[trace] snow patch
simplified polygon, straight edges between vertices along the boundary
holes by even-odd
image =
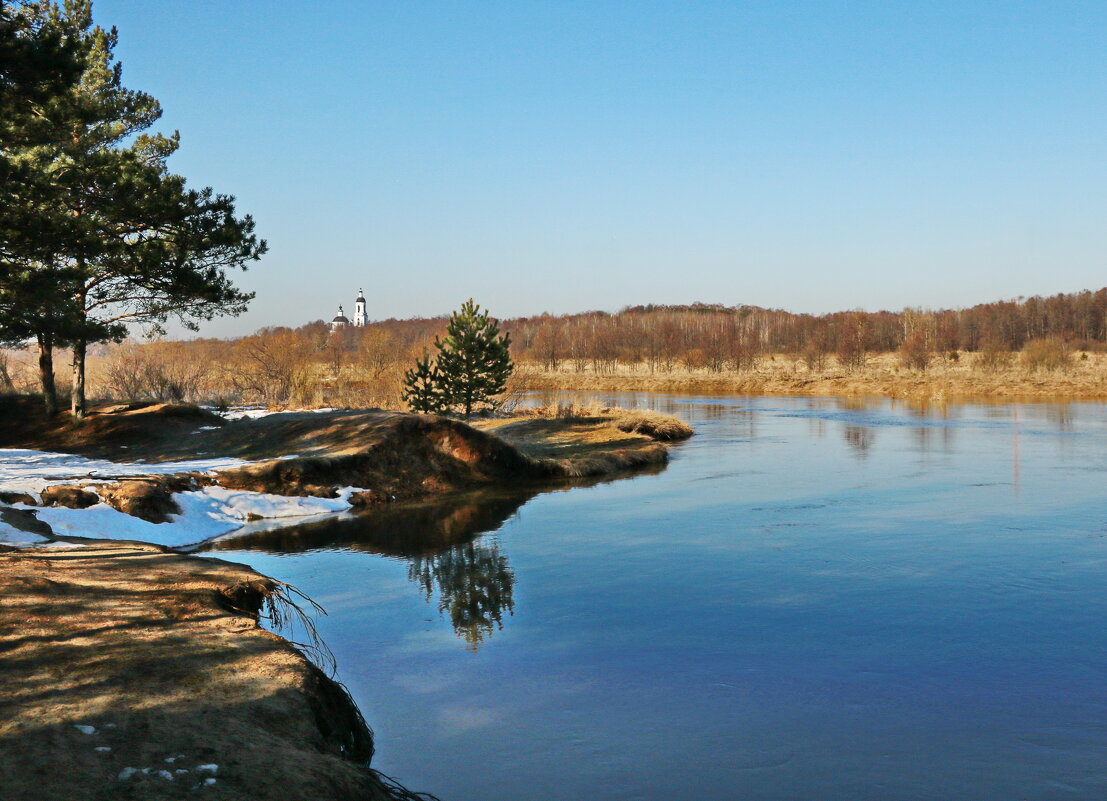
[[[78,724],[73,726],[77,730],[86,735],[91,735],[95,734],[97,730],[94,726]]]
[[[18,529],[0,520],[0,544],[16,546],[41,545],[45,545],[50,544],[50,541],[40,535]]]
[[[0,491],[21,492],[36,495],[47,486],[58,483],[85,482],[124,476],[147,475],[165,475],[186,472],[208,473],[218,470],[239,467],[250,463],[245,460],[230,457],[157,463],[119,462],[87,458],[75,455],[24,449],[0,449]]]
[[[336,498],[285,496],[209,486],[196,491],[174,493],[173,498],[182,513],[169,516],[169,522],[153,523],[121,512],[103,502],[84,509],[60,507],[38,507],[15,504],[15,508],[33,511],[38,519],[50,526],[55,536],[132,540],[172,547],[194,545],[240,529],[250,521],[259,519],[314,518],[351,509],[350,495],[362,488],[346,487],[339,490]],[[17,491],[35,495],[51,483],[110,479],[117,476],[206,472],[249,464],[243,460],[230,458],[183,461],[140,466],[136,463],[116,463],[70,455],[28,450],[0,449],[0,490]],[[0,521],[0,543],[21,545],[51,545],[49,538],[22,531]]]
[[[256,419],[276,414],[303,413],[309,412],[314,413],[332,412],[337,410],[333,408],[278,410],[271,410],[261,407],[234,407],[220,412],[216,407],[206,406],[204,408],[217,414],[226,420],[251,419]]]
[[[231,490],[216,486],[204,487],[202,492],[220,504],[220,507],[244,520],[251,515],[262,518],[298,517],[328,512],[343,511],[350,508],[349,496],[359,488],[347,487],[340,490],[337,498],[332,499],[315,497],[285,496],[247,491]]]
[[[192,492],[175,493],[172,498],[182,510],[181,514],[170,516],[170,522],[157,524],[125,514],[102,502],[85,509],[20,507],[35,510],[38,519],[50,525],[56,536],[75,536],[91,538],[133,540],[174,547],[196,544],[239,529],[253,516],[264,518],[310,517],[344,511],[350,508],[349,496],[358,488],[344,487],[334,499],[310,497],[284,496],[233,490],[213,486]]]

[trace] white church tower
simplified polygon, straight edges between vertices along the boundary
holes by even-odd
[[[360,288],[355,304],[355,311],[353,321],[353,326],[363,326],[367,325],[368,321],[366,309],[366,300]]]

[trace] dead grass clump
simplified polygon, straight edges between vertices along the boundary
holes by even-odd
[[[664,446],[649,443],[643,448],[631,448],[611,450],[591,456],[546,460],[552,475],[567,478],[585,478],[609,475],[651,466],[664,465],[669,458]]]
[[[691,437],[694,432],[691,426],[674,416],[646,410],[636,410],[596,405],[582,405],[571,402],[560,402],[516,410],[514,415],[565,420],[606,420],[619,431],[644,435],[658,441],[678,441]]]
[[[692,436],[693,430],[690,425],[676,417],[655,412],[640,410],[620,410],[623,412],[614,418],[614,426],[623,432],[642,434],[658,441],[675,441],[687,439]]]
[[[518,408],[511,412],[511,416],[530,417],[549,419],[578,419],[603,417],[609,408],[593,404],[589,405],[583,405],[570,402],[557,402],[531,407]]]

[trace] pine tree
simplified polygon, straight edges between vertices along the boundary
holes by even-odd
[[[422,358],[417,360],[415,367],[405,372],[404,383],[403,399],[413,411],[434,414],[441,413],[444,409],[444,400],[440,382],[440,377],[436,364],[431,363],[429,354],[425,354]]]
[[[37,100],[38,141],[7,150],[9,161],[34,178],[35,194],[26,205],[34,238],[23,245],[0,291],[0,327],[10,336],[36,336],[40,349],[40,369],[48,411],[53,408],[52,350],[55,345],[73,345],[73,416],[83,416],[86,343],[121,338],[128,323],[138,322],[157,333],[171,315],[194,330],[194,320],[242,312],[253,295],[237,290],[226,276],[226,269],[241,268],[264,253],[267,245],[255,237],[250,217],[236,218],[232,197],[186,188],[184,179],[169,172],[165,162],[178,148],[178,136],[145,133],[162,115],[154,97],[122,87],[120,66],[113,56],[118,34],[93,25],[90,0],[68,0],[63,7],[47,2],[30,7],[40,29],[51,32],[78,52],[81,73],[76,83]],[[4,225],[4,241],[13,229]]]
[[[498,323],[470,299],[459,310],[453,313],[448,323],[446,340],[436,339],[435,345],[439,352],[436,361],[439,382],[446,406],[459,408],[468,421],[473,410],[506,390],[507,381],[514,368],[509,354],[510,335],[500,336]]]
[[[34,335],[40,346],[39,370],[48,414],[57,410],[52,357],[54,342],[77,323],[72,316],[64,314],[57,289],[62,276],[48,275],[37,267],[64,243],[77,239],[74,219],[41,213],[58,201],[62,191],[20,157],[28,151],[57,143],[60,135],[53,99],[75,89],[80,81],[84,51],[81,44],[65,37],[42,5],[18,4],[0,0],[0,193],[4,199],[0,204],[0,343],[17,344]]]

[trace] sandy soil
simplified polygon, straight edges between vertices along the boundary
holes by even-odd
[[[57,801],[202,798],[217,799],[375,799],[388,797],[380,780],[366,767],[372,749],[371,734],[338,687],[283,639],[260,628],[254,610],[277,584],[244,566],[217,560],[183,556],[141,544],[100,543],[84,547],[0,553],[0,642],[4,680],[0,687],[0,795],[6,801]]]

